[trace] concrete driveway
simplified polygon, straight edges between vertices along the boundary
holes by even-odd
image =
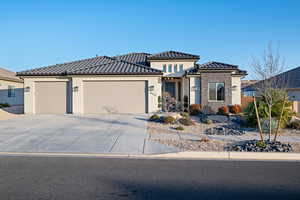
[[[128,154],[148,154],[174,152],[178,151],[178,149],[149,141],[147,131],[147,115],[128,115],[107,114],[103,115],[30,115],[19,118],[0,121],[0,152],[41,152],[86,153],[105,153]]]

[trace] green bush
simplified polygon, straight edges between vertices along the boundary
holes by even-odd
[[[246,115],[246,121],[247,119],[249,125],[252,126],[257,126],[257,119],[255,109],[254,102],[250,102],[244,111]],[[285,105],[283,113],[281,122],[280,127],[284,128],[288,124],[290,120],[295,114],[291,109],[292,102],[286,102]],[[263,99],[259,99],[261,100],[257,100],[257,106],[258,112],[260,119],[264,119],[268,118],[268,106],[264,101]],[[271,113],[273,118],[277,120],[279,120],[283,103],[283,101],[279,101],[273,105]]]
[[[185,112],[183,112],[182,114],[181,112],[181,116],[184,118],[189,118],[189,113]]]
[[[212,124],[214,122],[210,119],[206,119],[208,118],[204,119],[203,123],[204,122],[206,124]]]
[[[179,126],[174,129],[182,131],[184,130],[184,127],[180,126]]]
[[[228,113],[228,108],[226,106],[222,106],[218,108],[218,114],[221,115],[227,115]]]
[[[6,103],[0,103],[0,108],[10,107],[10,104]]]
[[[262,124],[261,122],[262,126],[262,131],[265,133],[269,133],[269,129],[270,125],[268,124],[272,124],[271,125],[271,133],[275,133],[275,132],[277,128],[277,123],[278,123],[276,119],[272,119],[271,122],[271,123],[270,122],[270,120],[268,119],[262,119]]]
[[[187,118],[182,118],[180,120],[179,118],[179,122],[183,125],[188,126],[194,125],[194,123],[191,119]]]
[[[262,148],[266,148],[267,144],[266,146],[265,142],[261,141],[257,141],[256,144],[256,146]]]
[[[168,124],[173,124],[175,122],[175,118],[171,116],[164,116],[166,117],[162,117],[162,119],[163,123]]]
[[[160,117],[156,114],[155,114],[151,116],[149,120],[152,121],[159,121],[160,119]]]
[[[190,105],[190,109],[189,107],[190,111],[191,116],[192,115],[196,115],[200,114],[201,110],[201,105],[199,104],[194,104]]]

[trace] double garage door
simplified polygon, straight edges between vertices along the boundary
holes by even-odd
[[[147,81],[83,81],[83,112],[88,114],[113,113],[146,113],[148,105],[147,100]],[[68,82],[36,82],[35,89],[35,112],[39,114],[62,114],[71,112],[72,104],[72,94]]]

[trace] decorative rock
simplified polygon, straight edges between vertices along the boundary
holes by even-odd
[[[248,140],[246,141],[242,142],[244,143],[235,144],[228,149],[228,150],[239,151],[244,152],[242,151],[255,152],[292,152],[293,150],[291,145],[290,144],[286,144],[276,141],[278,142],[269,141],[269,140],[262,142],[258,140]]]

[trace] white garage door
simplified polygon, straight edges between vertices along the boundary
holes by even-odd
[[[67,111],[67,82],[36,82],[35,85],[35,112],[38,114],[65,114]]]
[[[84,113],[147,113],[147,81],[92,81],[90,82],[84,82]]]

